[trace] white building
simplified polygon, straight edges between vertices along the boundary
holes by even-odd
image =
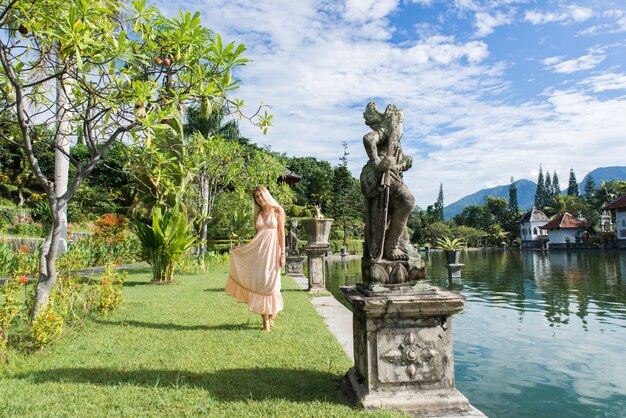
[[[566,212],[563,214],[558,216],[540,228],[548,232],[549,242],[548,241],[549,248],[566,248],[571,244],[580,243],[583,235],[585,234],[590,225],[586,222],[577,218]]]
[[[614,201],[601,209],[602,210],[610,210],[615,211],[615,230],[618,241],[622,245],[626,245],[626,194],[620,198]]]
[[[520,220],[520,227],[521,249],[542,248],[548,239],[548,231],[540,229],[541,227],[551,221],[541,210],[532,209],[532,210],[524,214]]]

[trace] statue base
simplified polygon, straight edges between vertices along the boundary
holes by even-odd
[[[290,255],[286,257],[286,274],[293,276],[303,276],[303,266],[304,256],[296,255]]]
[[[410,265],[409,260],[387,260],[383,259],[379,261],[374,261],[363,256],[361,265],[362,271],[362,276],[364,283],[379,284],[383,286],[404,284],[408,282],[414,283],[419,280],[426,280],[426,272],[425,267],[418,268]]]
[[[399,408],[425,416],[470,415],[477,413],[470,403],[454,386],[454,369],[452,343],[452,315],[462,311],[465,297],[438,287],[430,287],[424,283],[424,288],[419,290],[406,286],[384,291],[372,290],[362,286],[342,287],[341,290],[353,306],[353,337],[355,365],[347,373],[345,379],[360,406],[367,409],[390,409]]]
[[[453,263],[451,264],[446,264],[446,267],[448,271],[448,278],[452,279],[453,278],[461,278],[461,272],[462,266],[463,268],[465,264],[459,263]]]

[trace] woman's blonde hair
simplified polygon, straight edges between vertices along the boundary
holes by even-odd
[[[271,208],[279,208],[283,215],[285,214],[284,210],[280,204],[274,198],[265,186],[259,185],[253,190],[252,195],[254,207],[254,218],[255,220],[260,212],[261,212],[262,208],[257,202],[255,198],[256,191],[260,191],[265,200],[269,203]]]

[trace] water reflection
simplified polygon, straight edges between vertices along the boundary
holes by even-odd
[[[435,252],[426,260],[429,280],[432,284],[464,292],[473,299],[520,311],[543,311],[546,318],[552,326],[569,322],[572,314],[584,320],[589,314],[626,320],[626,252],[554,252],[503,250],[478,251],[467,251],[462,255],[465,265],[460,282],[455,283],[448,280],[442,253]],[[338,287],[361,282],[360,258],[353,257],[344,260],[330,259],[326,262],[327,288],[336,298],[343,298]]]
[[[545,252],[509,250],[465,251],[461,257],[465,265],[460,283],[452,283],[448,280],[442,252],[433,252],[426,261],[431,284],[453,289],[468,297],[465,310],[454,321],[455,355],[457,387],[480,409],[491,417],[544,416],[622,416],[626,406],[626,364],[623,360],[623,348],[626,338],[626,252],[598,251]],[[327,262],[327,287],[334,296],[348,306],[339,290],[340,286],[353,284],[361,280],[360,259],[352,257],[343,264],[338,260]]]

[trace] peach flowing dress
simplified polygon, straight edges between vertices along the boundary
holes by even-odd
[[[247,303],[249,311],[260,314],[275,314],[283,309],[283,300],[281,292],[280,267],[280,248],[278,238],[278,219],[273,209],[265,218],[262,212],[257,216],[256,223],[257,233],[251,242],[242,246],[234,247],[231,251],[230,271],[225,290],[227,294],[236,298],[237,302]]]

